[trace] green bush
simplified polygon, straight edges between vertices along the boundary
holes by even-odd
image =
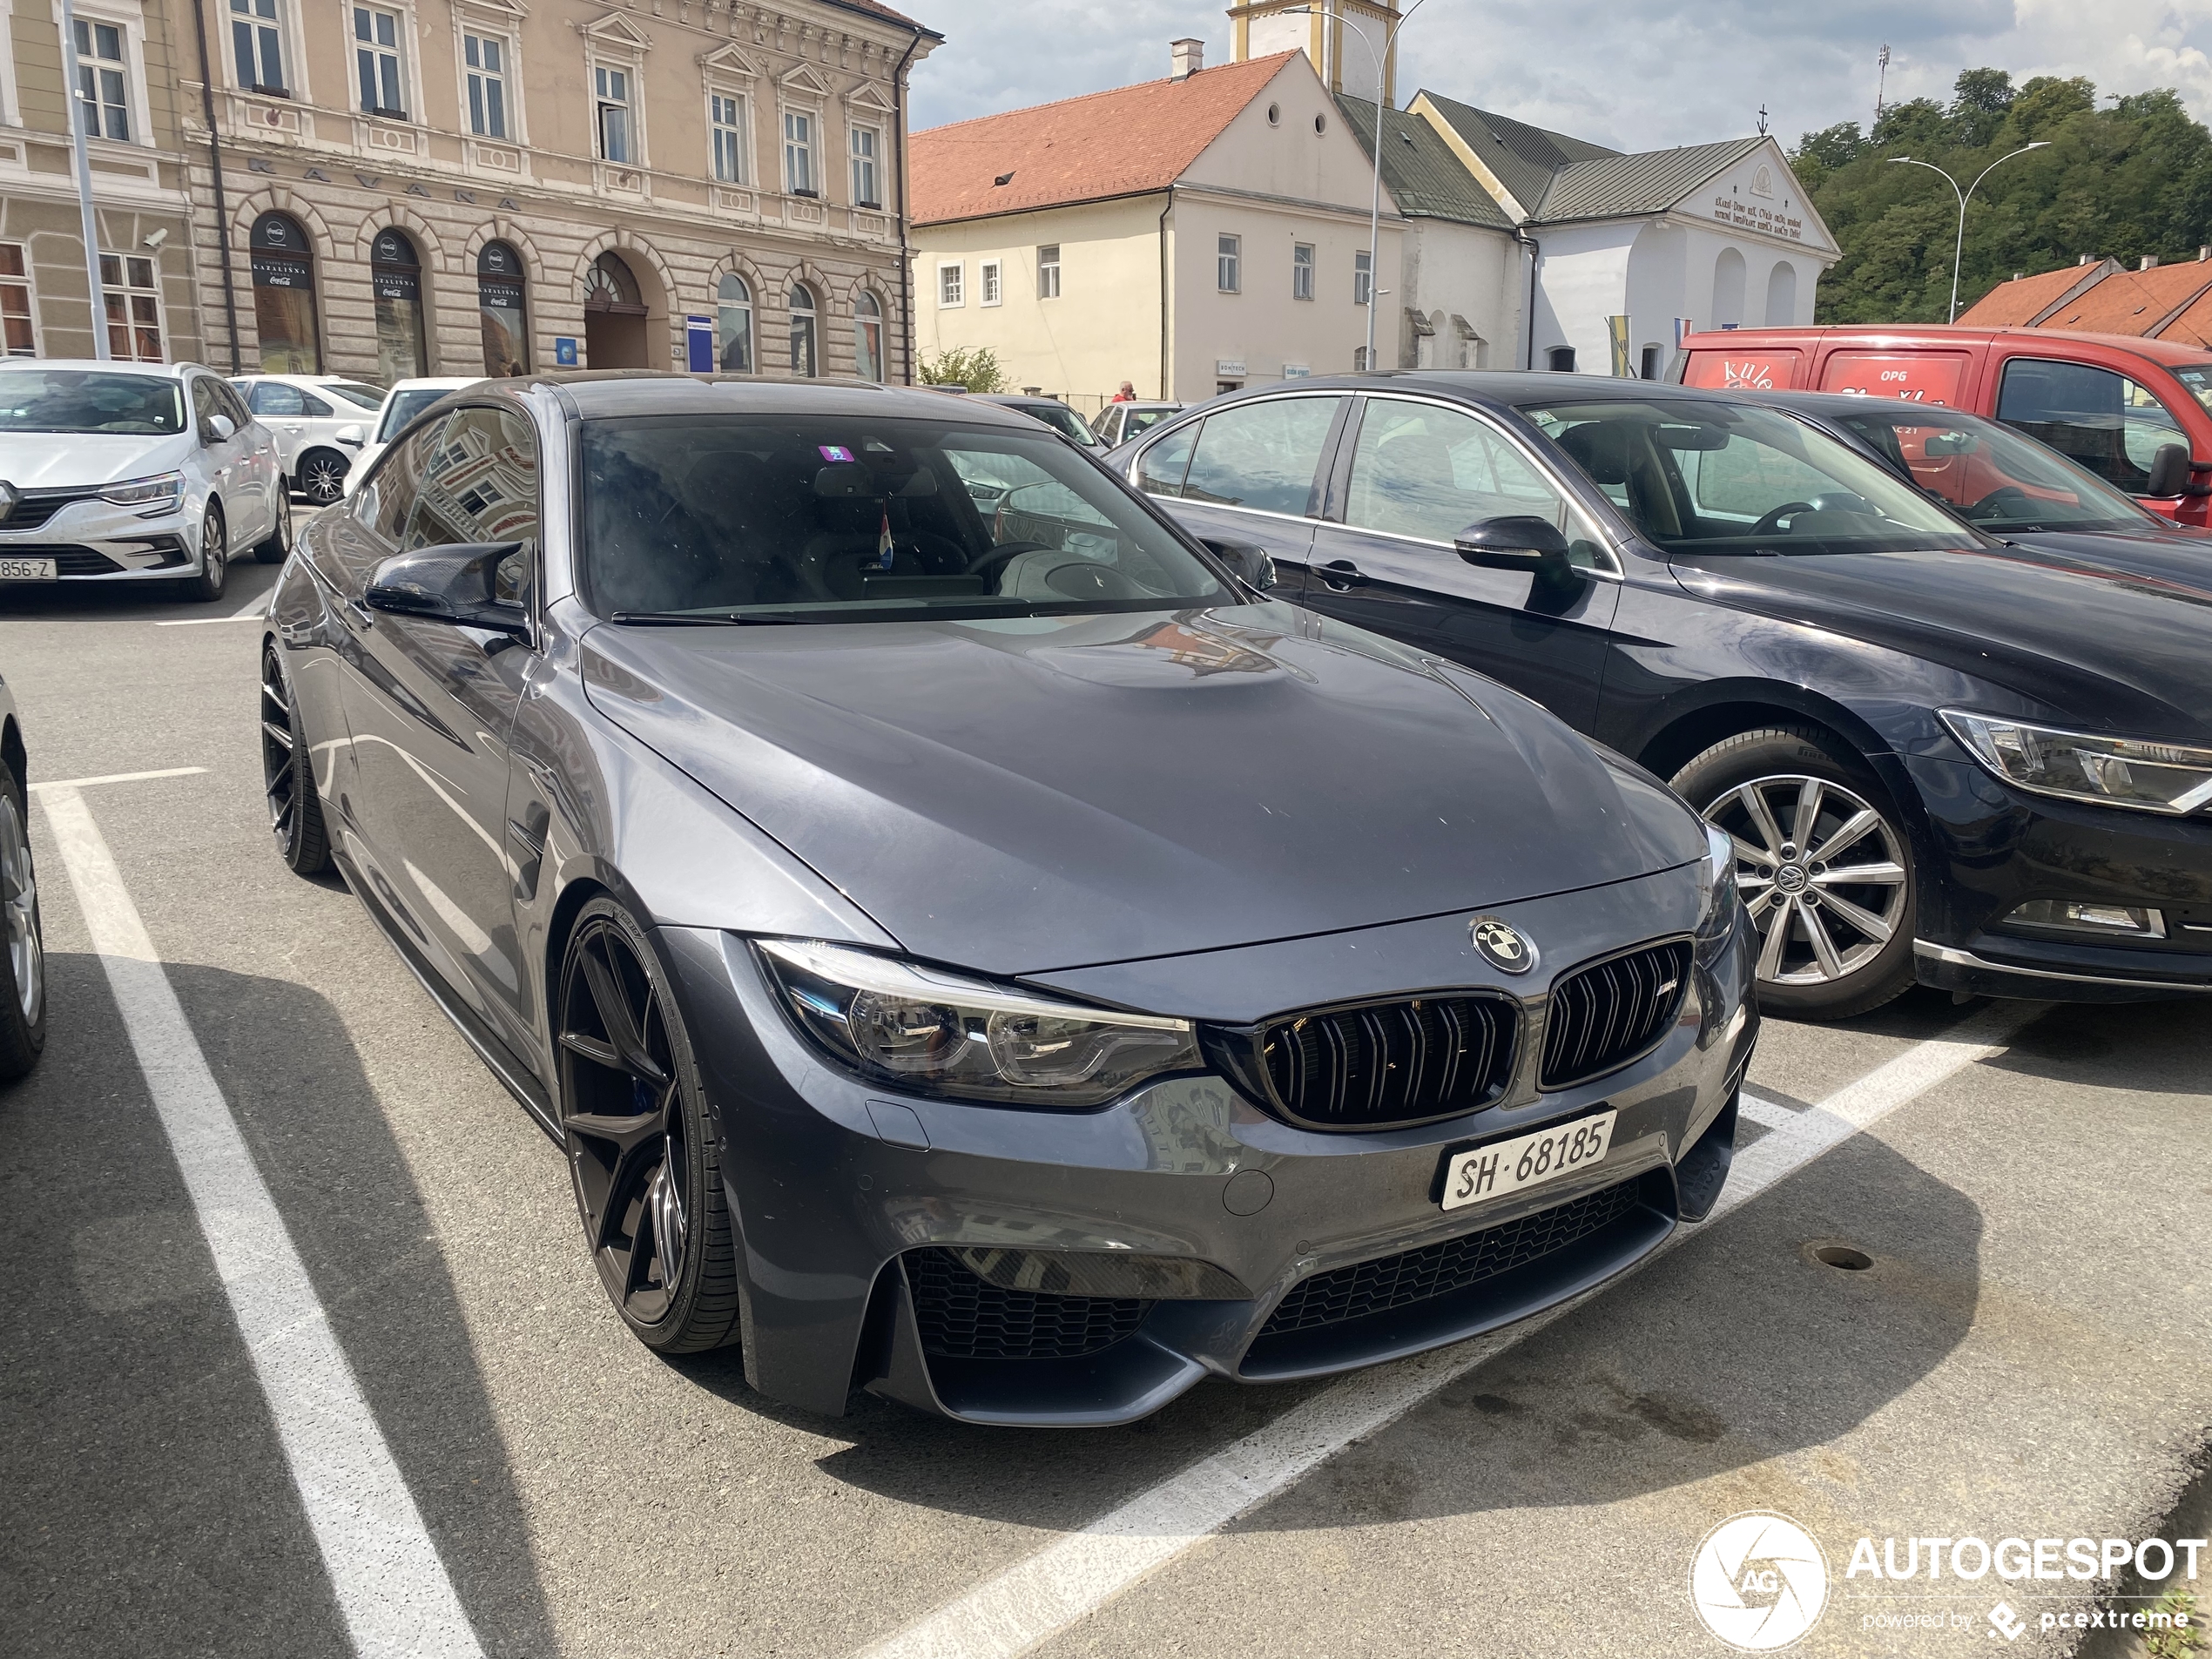
[[[919,380],[930,385],[960,385],[974,395],[1001,392],[1007,384],[1007,374],[990,349],[948,349],[936,356],[921,356],[919,361]]]

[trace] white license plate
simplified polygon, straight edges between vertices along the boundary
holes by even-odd
[[[1511,1140],[1498,1142],[1451,1154],[1447,1161],[1440,1205],[1447,1211],[1485,1201],[1542,1184],[1571,1172],[1596,1165],[1605,1157],[1617,1113],[1609,1110]]]
[[[0,556],[0,580],[37,581],[54,581],[58,579],[57,560],[51,557],[16,557]]]

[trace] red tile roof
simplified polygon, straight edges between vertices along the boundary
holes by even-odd
[[[910,197],[914,223],[929,224],[1161,191],[1177,180],[1296,52],[1288,51],[1197,71],[1185,78],[1153,81],[926,130],[911,135]],[[1011,174],[1004,186],[994,180]]]
[[[1999,284],[1958,318],[1959,326],[1992,327],[2024,327],[2089,273],[2075,265]]]
[[[2147,272],[2118,271],[2054,313],[2042,326],[2071,331],[2143,336],[2212,285],[2212,263],[2191,262],[2156,266]]]

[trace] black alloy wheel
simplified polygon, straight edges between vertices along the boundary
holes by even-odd
[[[296,485],[315,507],[329,506],[342,498],[344,482],[350,467],[343,458],[328,450],[314,450],[300,459],[295,476]]]
[[[566,946],[556,996],[561,1121],[586,1243],[604,1291],[631,1332],[658,1352],[691,1352],[720,1345],[736,1335],[738,1302],[730,1218],[687,1034],[643,929],[619,905],[603,896],[586,905]]]
[[[293,530],[289,489],[280,479],[274,496],[277,507],[276,522],[269,536],[255,547],[255,556],[261,563],[282,563],[293,546]]]
[[[308,876],[324,870],[330,862],[326,829],[314,779],[312,757],[301,738],[292,688],[285,678],[276,645],[265,646],[260,691],[260,719],[266,796],[273,833],[280,855],[294,873]]]
[[[0,940],[0,1080],[14,1080],[26,1075],[37,1062],[46,1038],[47,1017],[43,935],[23,786],[10,769],[0,767],[0,922],[5,925]]]
[[[199,543],[203,570],[180,584],[185,598],[208,603],[221,598],[226,584],[228,557],[227,531],[220,506],[211,498],[204,514]]]

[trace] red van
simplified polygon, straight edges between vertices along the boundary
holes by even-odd
[[[1718,388],[1829,391],[1930,401],[1995,418],[2050,446],[2140,500],[2150,510],[2188,526],[2212,523],[2212,353],[2157,340],[2028,328],[1979,328],[1928,325],[1744,329],[1692,334],[1676,359],[1676,377],[1685,385]]]

